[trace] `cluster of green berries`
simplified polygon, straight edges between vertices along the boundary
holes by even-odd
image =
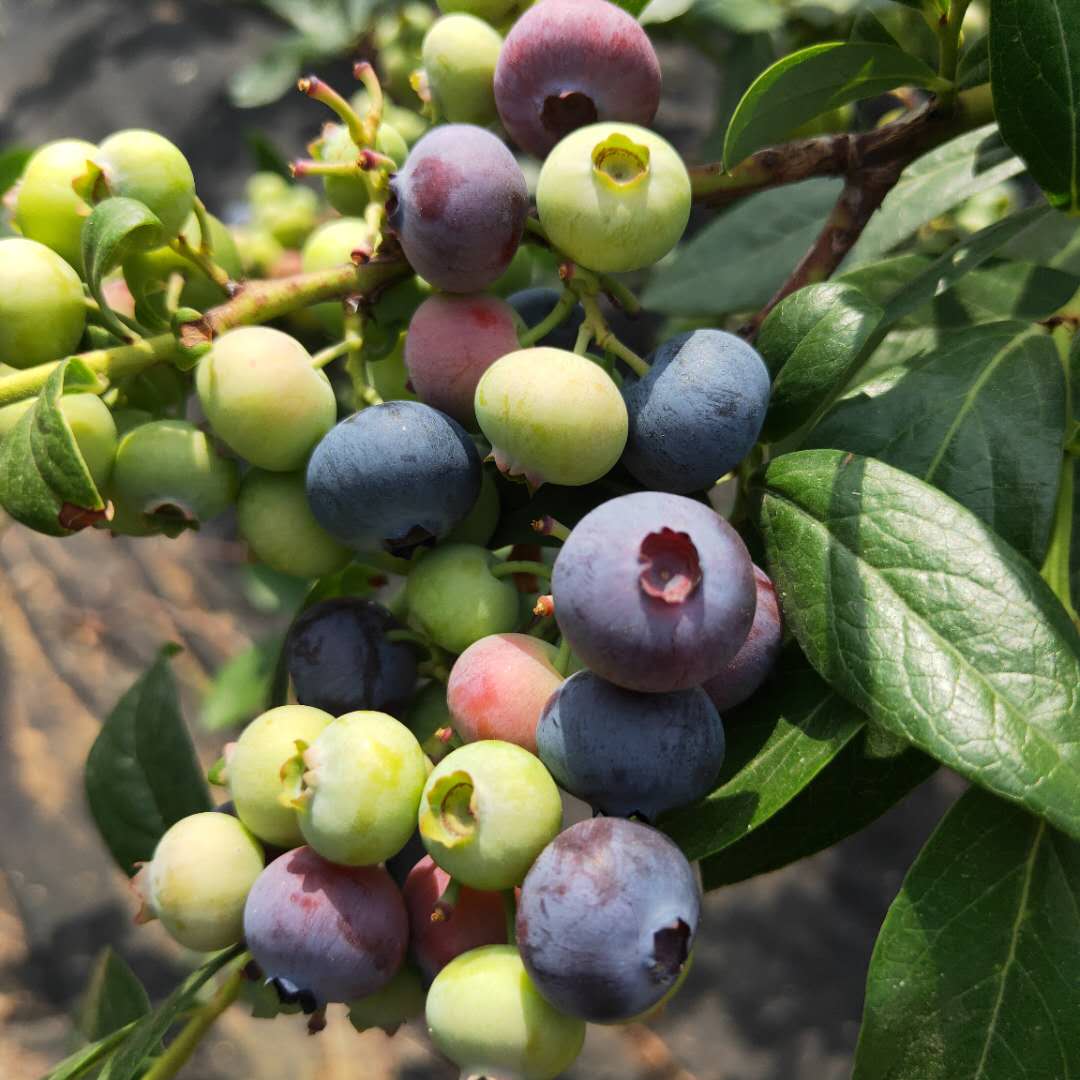
[[[301,87],[337,111],[294,172],[321,179],[323,193],[265,172],[250,181],[246,219],[229,228],[203,209],[182,153],[152,132],[119,132],[97,147],[70,139],[44,146],[30,161],[11,202],[18,236],[0,241],[0,357],[25,369],[152,329],[170,328],[228,300],[245,277],[314,273],[404,256],[409,273],[372,296],[307,305],[271,325],[228,328],[180,365],[164,360],[94,393],[65,393],[58,408],[90,478],[109,503],[102,526],[128,535],[175,534],[235,509],[238,530],[256,559],[284,575],[322,580],[365,558],[395,578],[379,599],[341,594],[303,610],[283,649],[292,697],[249,723],[213,772],[230,802],[172,825],[136,878],[144,909],[188,948],[210,951],[243,941],[284,1010],[320,1014],[328,1002],[347,1002],[355,1025],[393,1028],[423,1012],[433,1043],[468,1075],[542,1080],[566,1069],[581,1049],[586,1023],[625,1023],[662,1005],[686,978],[701,910],[698,875],[661,829],[665,813],[688,806],[711,790],[724,758],[723,712],[748,699],[769,675],[783,635],[775,591],[729,523],[698,498],[744,459],[760,436],[770,379],[756,350],[732,334],[706,328],[665,340],[646,362],[610,333],[600,298],[626,294],[608,275],[650,267],[679,243],[690,213],[690,177],[675,150],[649,127],[660,100],[660,64],[640,24],[609,0],[443,0],[441,17],[411,4],[377,28],[386,79],[402,98],[406,56],[424,115],[390,103],[368,64],[356,69],[366,88],[351,104],[314,78]],[[128,251],[91,302],[82,227],[96,205],[119,196],[145,205],[161,228]],[[537,512],[535,543],[507,545],[497,538],[545,484],[582,489],[591,508],[570,530]],[[541,161],[533,206],[522,165],[502,136]],[[599,817],[565,827],[563,792],[585,801]],[[0,410],[0,440],[35,406],[26,400]],[[597,484],[613,473],[627,494],[614,498]]]

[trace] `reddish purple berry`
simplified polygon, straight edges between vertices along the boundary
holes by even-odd
[[[623,121],[648,126],[658,109],[661,84],[660,64],[645,31],[631,15],[608,0],[540,0],[515,23],[505,40],[495,72],[495,97],[501,120],[514,141],[524,150],[543,158],[567,133],[598,121]]]
[[[329,1002],[346,1002],[374,993],[390,981],[403,962],[408,938],[408,920],[402,896],[388,873],[380,867],[344,867],[327,862],[308,847],[299,847],[278,858],[263,871],[250,891],[244,911],[244,935],[253,958],[284,1001],[300,1003],[308,1012]]]

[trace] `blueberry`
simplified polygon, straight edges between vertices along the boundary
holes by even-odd
[[[638,815],[653,821],[662,812],[690,804],[710,791],[724,758],[725,739],[721,719],[705,691],[698,687],[668,693],[644,694],[620,688],[587,671],[579,671],[564,682],[546,702],[537,730],[538,754],[559,785],[603,814],[623,816]]]
[[[364,409],[336,425],[315,448],[308,465],[306,479],[308,499],[316,519],[332,535],[357,550],[383,549],[402,554],[421,544],[446,535],[467,516],[480,494],[481,462],[474,443],[456,421],[420,402],[394,401]]]
[[[359,710],[379,710],[393,714],[401,711],[411,697],[416,680],[416,653],[408,644],[387,641],[386,632],[403,627],[384,607],[370,600],[353,597],[342,597],[324,601],[303,612],[290,628],[284,648],[286,662],[297,700],[336,716]]]
[[[556,620],[578,658],[599,676],[629,689],[651,692],[685,689],[698,685],[722,669],[744,642],[752,624],[756,597],[752,564],[744,544],[733,528],[706,505],[681,496],[640,491],[605,502],[582,518],[562,547],[555,562],[552,585]]]
[[[487,288],[507,269],[520,243],[528,207],[526,180],[512,154],[498,138],[486,130],[467,124],[446,124],[427,133],[414,146],[403,169],[391,180],[388,221],[414,270],[431,284],[450,292],[475,292]]]
[[[652,121],[659,103],[661,80],[660,65],[647,35],[633,16],[606,0],[541,0],[520,17],[506,37],[495,73],[495,97],[500,116],[512,139],[524,150],[542,158],[568,133],[588,123],[618,120],[647,125]]]
[[[720,330],[704,329],[678,335],[661,345],[651,359],[652,368],[644,378],[627,383],[623,390],[631,425],[622,463],[642,484],[654,489],[684,494],[710,487],[744,459],[759,436],[769,399],[770,381],[766,366],[754,348],[735,335]]]
[[[540,286],[522,290],[509,296],[508,301],[529,328],[538,324],[552,312],[560,298],[560,292],[555,289]],[[578,304],[565,321],[536,343],[537,345],[568,350],[574,350],[578,332],[584,320],[584,312]]]
[[[301,847],[282,855],[262,872],[249,893],[243,916],[244,937],[257,964],[285,1001],[300,1002],[308,1012],[329,1002],[348,1002],[376,992],[389,983],[402,964],[407,944],[408,920],[401,894],[386,871],[378,867],[341,867],[326,861],[309,848]]]
[[[736,654],[723,669],[703,684],[703,688],[721,713],[740,704],[751,696],[767,678],[776,662],[783,642],[783,623],[775,589],[769,577],[758,567],[754,566],[757,601],[753,623],[745,641]]]
[[[540,993],[559,1010],[594,1023],[620,1022],[637,1016],[655,1005],[676,984],[688,960],[698,925],[702,901],[693,870],[677,846],[660,832],[636,822],[612,818],[597,818],[577,823],[557,837],[538,858],[522,886],[516,926],[518,944],[526,968]]]

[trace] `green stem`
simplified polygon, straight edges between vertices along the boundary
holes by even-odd
[[[597,301],[594,296],[582,294],[580,298],[585,312],[585,325],[589,327],[593,338],[599,348],[608,350],[625,363],[640,377],[646,376],[650,370],[650,365],[643,359],[621,342],[608,326]]]
[[[633,315],[639,314],[642,309],[641,303],[631,290],[609,274],[598,274],[600,288],[613,299],[615,303],[627,313]]]
[[[352,346],[351,341],[344,340],[335,344],[326,347],[314,354],[312,358],[312,366],[317,369],[322,369],[330,363],[349,352]]]
[[[553,664],[560,675],[566,676],[569,669],[571,657],[571,650],[569,642],[565,636],[561,636],[559,642],[557,654]]]
[[[938,23],[937,32],[939,43],[939,73],[949,86],[939,94],[943,107],[951,109],[956,100],[957,90],[955,85],[959,58],[959,45],[962,25],[970,0],[952,0],[948,14]]]
[[[95,300],[90,297],[83,297],[88,320],[105,327],[107,329],[112,329],[104,313],[101,305]],[[127,316],[110,308],[109,313],[112,317],[120,322],[139,338],[147,336],[150,332],[133,318]]]
[[[384,106],[384,97],[379,79],[372,65],[366,61],[361,61],[354,64],[353,75],[364,87],[368,94],[369,108],[367,115],[364,119],[365,133],[369,140],[369,144],[373,144],[382,121]]]
[[[214,247],[213,234],[208,212],[206,206],[200,198],[196,197],[194,201],[194,213],[200,229],[200,240],[199,251],[210,259],[214,257]]]
[[[368,133],[364,123],[347,100],[325,82],[316,76],[308,76],[298,80],[297,86],[300,91],[329,107],[345,124],[354,143],[361,148],[369,144]]]
[[[140,1021],[134,1020],[124,1026],[70,1055],[57,1065],[43,1080],[47,1080],[60,1074],[68,1080],[74,1080],[93,1069],[126,1040]]]
[[[209,1002],[199,1008],[166,1049],[143,1075],[142,1080],[167,1080],[175,1075],[188,1060],[213,1023],[237,999],[244,977],[242,967],[237,967],[218,989]]]
[[[231,280],[228,272],[214,261],[212,257],[200,248],[194,248],[182,233],[168,243],[170,248],[201,271],[223,290],[228,290],[231,284]]]
[[[551,579],[552,568],[545,563],[528,560],[512,560],[501,563],[496,563],[491,568],[491,573],[496,579],[520,573],[533,575],[541,578],[546,581]]]
[[[550,313],[540,322],[519,336],[519,341],[523,349],[531,347],[560,325],[570,315],[577,303],[577,296],[571,289],[564,289],[558,301]]]
[[[573,350],[578,355],[585,355],[592,340],[593,335],[591,327],[584,322],[578,331]]]

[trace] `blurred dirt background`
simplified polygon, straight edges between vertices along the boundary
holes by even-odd
[[[204,762],[216,758],[222,739],[198,732],[198,702],[207,679],[220,663],[281,622],[254,606],[229,525],[173,540],[116,540],[90,532],[59,543],[3,522],[0,526],[0,1006],[0,1077],[10,1080],[37,1078],[71,1048],[71,1021],[92,960],[105,943],[116,947],[158,1000],[176,984],[190,962],[157,928],[132,926],[133,903],[89,822],[82,795],[82,763],[102,718],[165,640],[184,645],[175,667]],[[584,1054],[569,1076],[579,1080],[834,1080],[848,1076],[861,1012],[864,979],[874,937],[907,866],[958,788],[944,776],[928,785],[871,828],[829,852],[758,880],[710,895],[694,969],[676,1004],[648,1029],[592,1029]],[[0,147],[74,135],[94,140],[124,126],[154,127],[178,143],[191,159],[203,196],[216,211],[239,195],[251,164],[243,132],[262,127],[289,153],[298,153],[325,117],[298,94],[264,109],[240,112],[227,104],[222,85],[235,66],[259,53],[278,31],[274,19],[252,4],[166,0],[0,0]],[[377,1032],[358,1037],[339,1015],[318,1038],[307,1037],[300,1017],[260,1022],[233,1008],[183,1074],[193,1080],[256,1077],[260,1080],[439,1080],[454,1073],[432,1056],[419,1030],[405,1028],[391,1041]],[[667,50],[661,126],[685,148],[707,129],[716,77],[688,50]],[[321,72],[347,85],[346,64]]]

